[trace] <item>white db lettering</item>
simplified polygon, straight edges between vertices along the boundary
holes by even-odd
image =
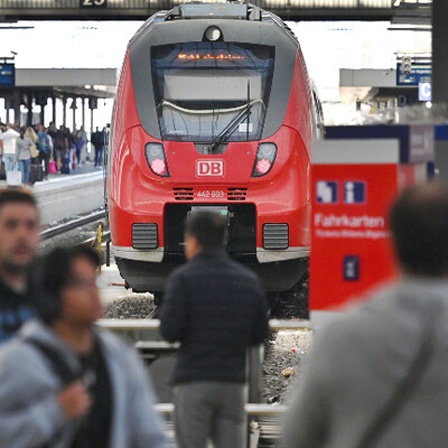
[[[207,160],[207,161],[201,160],[203,161],[197,161],[196,170],[197,176],[224,176],[224,161],[220,160],[211,161]]]

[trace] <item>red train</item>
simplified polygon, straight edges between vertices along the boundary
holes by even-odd
[[[258,273],[269,292],[290,290],[303,274],[309,252],[310,200],[310,147],[319,119],[319,111],[298,41],[288,27],[275,15],[251,5],[239,3],[187,3],[168,11],[162,11],[149,18],[128,44],[114,105],[110,153],[108,158],[107,203],[115,258],[122,276],[133,290],[163,292],[165,279],[172,269],[183,262],[183,223],[189,212],[199,208],[213,208],[228,217],[228,252]]]

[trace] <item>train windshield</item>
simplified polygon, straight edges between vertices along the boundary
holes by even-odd
[[[195,42],[158,46],[152,48],[151,57],[152,77],[162,139],[169,140],[191,141],[207,143],[220,138],[226,141],[239,141],[259,139],[262,131],[271,86],[274,61],[274,47],[252,44],[217,42]],[[225,140],[221,137],[225,133]]]

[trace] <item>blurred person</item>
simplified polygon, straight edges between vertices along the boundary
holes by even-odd
[[[36,133],[33,127],[32,126],[28,126],[27,128],[26,126],[25,136],[29,138],[32,142],[33,144],[30,149],[31,155],[31,162],[35,164],[38,160],[39,153],[38,152],[39,141]]]
[[[83,125],[80,128],[81,135],[83,140],[84,140],[84,143],[81,154],[81,157],[83,157],[82,155],[84,154],[84,158],[83,158],[82,162],[85,162],[87,158],[87,151],[88,135]]]
[[[76,133],[75,137],[76,157],[76,161],[78,166],[81,166],[82,160],[82,152],[85,145],[85,141],[83,135],[82,130],[78,130]]]
[[[105,143],[106,134],[105,133],[105,127],[101,132],[97,126],[96,129],[91,138],[91,142],[94,146],[95,152],[95,160],[94,167],[101,168],[103,164],[103,158]]]
[[[69,145],[65,126],[61,125],[59,129],[56,131],[54,139],[54,159],[56,162],[56,166],[59,173],[62,166],[62,162],[64,155],[69,148]]]
[[[102,316],[103,311],[97,282],[98,254],[91,248],[73,247],[53,249],[37,266],[31,278],[35,307],[40,318],[26,324],[16,339],[0,348],[0,446],[19,448],[48,446],[54,448],[161,448],[167,447],[161,420],[154,408],[154,394],[146,372],[135,351],[114,335],[95,326],[95,321]]]
[[[52,152],[52,139],[46,131],[44,127],[40,122],[36,126],[37,132],[37,136],[39,143],[39,160],[44,162],[44,180],[48,180],[49,168],[49,164]]]
[[[86,157],[86,161],[92,161],[92,150],[94,153],[94,146],[92,140],[92,139],[94,132],[93,128],[90,128],[90,132],[88,133],[87,142],[89,143],[86,148],[87,152]]]
[[[174,418],[177,447],[182,448],[204,448],[209,438],[216,448],[241,448],[246,446],[246,417],[244,408],[246,401],[246,357],[248,347],[261,344],[268,334],[267,299],[256,275],[229,257],[224,248],[226,222],[220,214],[209,211],[194,211],[187,220],[185,235],[185,254],[188,262],[174,271],[167,280],[166,292],[160,311],[160,331],[163,337],[170,342],[181,342],[172,379],[175,410]]]
[[[36,254],[38,247],[40,229],[38,207],[35,199],[26,189],[0,189],[0,345],[13,337],[24,322],[35,315],[27,293],[27,276],[28,270]]]
[[[52,121],[51,121],[48,126],[47,131],[48,134],[52,140],[53,144],[52,146],[54,147],[54,143],[58,130],[54,122]]]
[[[6,130],[0,137],[0,148],[2,157],[5,164],[5,170],[10,172],[14,168],[16,161],[16,142],[20,134],[14,128],[13,124],[9,123]]]
[[[5,125],[0,121],[0,156],[2,153],[2,145],[3,145],[1,137],[3,133],[6,129]],[[5,161],[1,160],[1,175],[3,179],[5,178],[4,167],[4,162]]]
[[[37,143],[37,135],[35,130],[32,126],[28,126],[26,127],[25,136],[27,137],[35,143]]]
[[[26,127],[21,127],[20,130],[19,137],[16,142],[16,157],[19,165],[19,169],[21,173],[21,182],[25,185],[29,183],[31,163],[31,149],[34,144],[32,140],[25,135]]]
[[[65,131],[66,133],[69,149],[69,172],[76,168],[76,147],[75,134],[71,132],[70,128],[66,127]]]
[[[415,448],[445,446],[448,435],[446,420],[448,407],[448,186],[436,184],[426,184],[407,189],[396,200],[390,211],[390,225],[400,276],[392,285],[371,293],[368,301],[358,305],[347,314],[338,318],[317,335],[307,367],[298,381],[298,390],[286,415],[283,448],[374,448],[398,447]]]
[[[63,174],[70,174],[72,170],[71,166],[72,166],[71,150],[67,149],[66,149],[62,157],[62,163],[60,169],[60,173]]]

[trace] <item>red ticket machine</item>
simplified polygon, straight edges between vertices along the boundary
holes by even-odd
[[[343,128],[342,137],[317,141],[313,149],[312,182],[313,199],[310,268],[310,309],[313,317],[315,311],[328,311],[339,310],[348,302],[363,295],[368,289],[393,278],[396,274],[388,227],[388,210],[397,193],[405,187],[427,179],[427,162],[433,158],[433,126],[419,126],[415,128],[408,126],[390,126],[399,130],[397,138],[370,138],[362,138],[362,127],[357,127],[354,136],[346,134],[351,128]],[[372,133],[373,126],[366,129],[368,133]],[[330,130],[330,136],[334,135],[334,131]],[[415,147],[419,141],[421,148]],[[414,147],[414,156],[410,153]]]

